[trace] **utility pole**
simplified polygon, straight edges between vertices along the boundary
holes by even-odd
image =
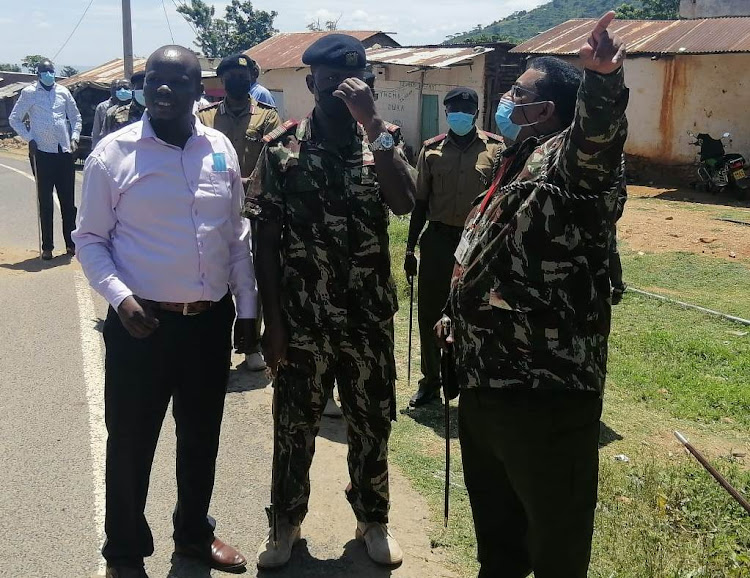
[[[130,79],[133,73],[133,51],[132,34],[131,11],[130,0],[122,0],[123,41],[124,67],[124,72],[125,78]]]

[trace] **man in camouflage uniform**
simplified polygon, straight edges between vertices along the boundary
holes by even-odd
[[[482,577],[522,578],[534,571],[536,578],[586,578],[590,556],[594,514],[597,499],[598,439],[611,313],[608,261],[627,130],[625,113],[628,97],[621,66],[625,47],[606,30],[615,14],[611,11],[598,22],[580,53],[585,73],[559,59],[538,58],[502,99],[495,119],[509,147],[493,184],[470,213],[458,248],[447,315],[451,318],[457,378],[460,387],[459,428],[465,480],[473,512]],[[437,327],[440,339],[446,328],[442,321]]]
[[[403,152],[399,128],[382,121],[377,112],[371,88],[374,76],[366,70],[365,48],[354,37],[331,33],[312,44],[303,54],[303,62],[311,66],[306,85],[315,98],[314,112],[300,122],[291,121],[265,137],[267,147],[251,179],[245,215],[258,221],[258,282],[267,322],[263,340],[267,364],[275,375],[275,436],[271,520],[277,522],[257,554],[260,568],[285,565],[300,534],[300,526],[308,508],[310,467],[321,414],[336,380],[347,425],[350,484],[345,492],[357,519],[356,537],[364,542],[371,559],[387,565],[400,562],[403,554],[388,528],[388,439],[395,414],[393,316],[397,309],[397,295],[391,275],[388,232],[389,210],[402,215],[413,209],[414,179]]]
[[[238,156],[243,182],[246,184],[256,164],[263,146],[263,138],[282,124],[275,107],[257,101],[248,95],[252,82],[252,70],[255,65],[254,61],[242,53],[226,56],[215,70],[226,92],[225,98],[221,101],[200,109],[197,116],[204,125],[217,129],[228,137],[232,143]],[[256,336],[246,342],[249,349],[239,353],[244,353],[247,370],[258,371],[265,369],[266,365],[259,348],[262,317],[259,304],[257,315]]]
[[[478,129],[475,125],[478,113],[478,94],[470,88],[459,87],[448,92],[443,101],[450,131],[425,141],[417,163],[418,176],[415,208],[411,215],[404,268],[407,276],[412,279],[417,272],[417,261],[414,251],[418,240],[420,249],[418,296],[418,320],[419,324],[422,378],[417,391],[410,400],[410,406],[417,407],[439,397],[440,383],[440,350],[434,338],[433,327],[440,318],[448,297],[454,261],[453,255],[463,230],[463,224],[475,198],[490,185],[498,157],[504,148],[501,137]],[[427,230],[422,235],[422,230],[429,219]]]
[[[107,110],[101,134],[101,138],[124,127],[141,120],[145,109],[145,99],[143,95],[143,88],[145,75],[145,71],[140,71],[135,73],[131,77],[131,81],[133,98],[127,103],[111,107]]]

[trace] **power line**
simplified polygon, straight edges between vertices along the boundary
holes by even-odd
[[[59,54],[65,47],[75,33],[85,16],[92,4],[94,0],[90,0],[89,4],[88,4],[80,18],[70,34],[61,47],[55,54],[52,58],[53,62]]]
[[[192,23],[186,16],[181,14],[186,22],[198,38],[199,34],[197,30]],[[187,5],[184,0],[178,5],[178,0],[171,0],[174,5],[176,9],[178,9]]]
[[[165,17],[168,27],[171,39],[173,44],[175,43],[172,31],[170,22],[168,16],[165,3],[164,0],[162,0],[162,5]]]

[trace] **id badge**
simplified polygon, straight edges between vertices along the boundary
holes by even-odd
[[[454,255],[455,261],[462,266],[466,266],[465,260],[468,260],[469,255],[471,246],[470,239],[471,235],[466,229],[462,235]]]

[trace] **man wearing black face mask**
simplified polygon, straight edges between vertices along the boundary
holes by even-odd
[[[351,36],[330,33],[312,44],[303,55],[302,62],[312,67],[306,83],[316,102],[313,112],[300,122],[289,122],[265,137],[267,146],[250,181],[245,214],[258,222],[258,282],[267,323],[263,338],[267,364],[274,375],[275,439],[272,486],[273,504],[268,513],[273,527],[258,552],[258,565],[266,569],[287,564],[307,510],[310,489],[309,475],[319,423],[335,380],[338,385],[343,413],[348,423],[348,463],[351,483],[345,492],[357,519],[356,537],[364,542],[370,557],[379,564],[399,563],[404,555],[388,528],[388,440],[395,411],[394,384],[393,317],[398,304],[391,274],[388,231],[389,210],[402,215],[413,209],[415,182],[402,150],[400,129],[381,120],[374,102],[363,44]]]
[[[263,137],[281,125],[281,120],[275,108],[271,105],[259,102],[248,94],[253,82],[253,76],[256,65],[252,59],[241,53],[225,57],[215,71],[226,91],[226,97],[221,101],[199,110],[198,116],[202,123],[220,131],[230,139],[237,153],[240,163],[242,177],[245,184],[256,164],[263,146]],[[261,325],[261,312],[259,308],[257,315],[256,338],[252,350],[240,351],[245,354],[246,367],[251,371],[261,371],[267,367],[259,348]]]

